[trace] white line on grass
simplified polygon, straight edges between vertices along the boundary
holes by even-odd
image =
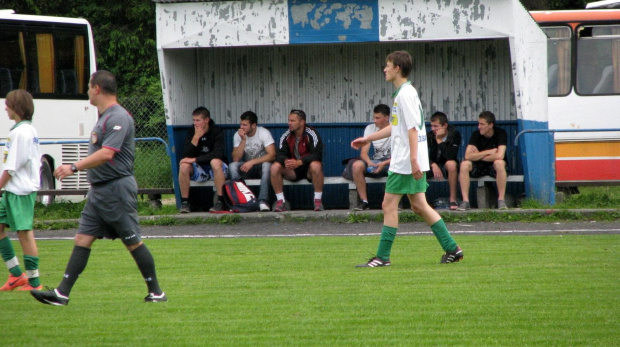
[[[271,237],[300,237],[331,236],[376,236],[382,234],[379,232],[374,232],[370,233],[302,233],[280,234],[232,234],[210,235],[143,235],[142,239],[178,239],[205,238],[248,238]],[[541,230],[451,230],[450,234],[509,234],[532,233],[552,233],[575,232],[586,233],[591,232],[595,233],[600,232],[620,233],[620,229],[543,229]],[[399,231],[397,235],[432,235],[432,231]],[[36,240],[73,240],[75,237],[37,237]]]

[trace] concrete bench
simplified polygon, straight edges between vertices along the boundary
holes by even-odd
[[[491,188],[491,183],[495,182],[495,179],[489,176],[484,176],[479,178],[471,178],[471,184],[477,183],[477,193],[478,208],[484,209],[492,206],[495,198]],[[354,181],[347,180],[342,177],[325,177],[324,182],[325,185],[338,184],[347,184],[349,191],[349,208],[351,209],[358,205],[358,195]],[[213,187],[214,183],[212,180],[205,182],[200,182],[191,181],[191,187]],[[380,183],[385,184],[388,177],[374,178],[366,177],[367,184]],[[294,186],[295,185],[313,185],[306,179],[295,182],[284,180],[284,185]],[[523,175],[509,175],[506,182],[523,182]],[[260,179],[246,179],[245,182],[247,186],[260,186]],[[431,179],[427,181],[430,185],[435,182],[446,182],[447,180],[441,180]],[[218,198],[214,193],[214,204]]]

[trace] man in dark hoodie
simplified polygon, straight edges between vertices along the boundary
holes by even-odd
[[[450,209],[455,211],[458,207],[457,198],[458,167],[459,167],[457,156],[461,142],[461,135],[453,126],[448,124],[448,118],[443,112],[435,112],[431,117],[431,131],[427,133],[429,149],[429,160],[431,168],[427,175],[428,178],[443,179],[447,176],[450,190]]]
[[[193,128],[189,130],[188,134],[186,138],[181,160],[179,164],[179,185],[181,193],[182,202],[180,210],[181,214],[190,212],[189,200],[190,181],[204,182],[213,178],[218,200],[209,211],[215,213],[225,211],[225,204],[223,196],[223,186],[228,174],[228,168],[225,157],[225,135],[223,130],[214,123],[210,116],[209,110],[204,107],[198,107],[192,112],[193,124]]]

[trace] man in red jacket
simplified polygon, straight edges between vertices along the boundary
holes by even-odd
[[[314,211],[321,211],[324,209],[322,203],[322,194],[324,179],[322,160],[323,144],[321,139],[317,132],[313,128],[306,125],[306,116],[305,111],[292,109],[288,117],[288,122],[289,130],[282,135],[278,143],[278,147],[275,161],[271,167],[271,182],[276,195],[277,200],[273,210],[276,212],[281,212],[289,209],[283,193],[283,179],[291,181],[298,181],[305,178],[312,182],[314,187]]]

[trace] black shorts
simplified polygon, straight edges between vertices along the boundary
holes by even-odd
[[[305,163],[298,167],[299,168],[294,169],[295,175],[296,176],[294,180],[290,180],[294,182],[299,181],[303,179],[308,179],[308,181],[312,181],[310,177],[308,177],[308,172],[310,164],[309,163],[307,164]]]
[[[79,224],[78,233],[93,236],[97,238],[108,238],[113,239],[120,238],[126,246],[135,244],[141,241],[137,208],[137,184],[133,176],[126,176],[105,183],[92,185],[88,193],[88,198],[85,206],[82,212]]]
[[[484,162],[478,161],[480,162],[472,162],[472,170],[469,175],[472,178],[477,178],[485,176],[491,176],[492,178],[496,178],[496,172],[493,166],[493,163]]]

